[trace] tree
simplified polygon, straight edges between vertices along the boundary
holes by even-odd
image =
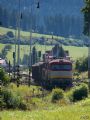
[[[28,65],[29,56],[26,54],[24,54],[22,61],[23,66],[24,65]]]
[[[12,31],[8,31],[7,34],[8,37],[13,38],[14,36],[13,32]]]
[[[57,43],[53,48],[52,51],[53,49],[53,53],[54,57],[65,57],[65,53],[63,47],[58,45]]]
[[[32,64],[35,64],[37,61],[37,51],[35,47],[35,45],[32,49]]]
[[[82,11],[84,15],[84,32],[83,30],[84,35],[85,35],[89,36],[90,32],[90,0],[84,0],[85,2],[85,6],[82,10]]]
[[[80,72],[84,72],[88,70],[88,58],[86,57],[82,57],[78,59],[77,58],[75,65],[75,69],[79,71]]]
[[[11,45],[5,45],[5,46],[2,50],[0,56],[1,57],[4,59],[6,58],[8,51],[9,51],[13,48],[12,47]]]
[[[1,67],[0,69],[0,79],[3,85],[6,85],[10,83],[10,78],[9,77]]]

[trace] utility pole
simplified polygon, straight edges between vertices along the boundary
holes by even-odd
[[[2,97],[2,93],[1,95],[2,89],[2,80],[0,78],[0,102],[1,102],[3,98]],[[1,104],[0,107],[0,112],[2,110],[3,106]]]
[[[20,65],[20,25],[21,17],[21,13],[20,8],[21,10],[20,5],[20,0],[19,0],[19,4],[18,17],[18,45],[17,58],[17,87],[19,87],[20,80],[19,82],[20,78],[20,67],[19,69]]]
[[[31,74],[30,76],[31,72],[32,60],[32,51],[31,53],[32,49],[32,20],[31,18],[30,29],[30,46],[29,59],[29,77],[28,86],[30,86]],[[31,5],[31,9],[30,13],[32,14],[32,7]]]
[[[13,67],[14,79],[15,81],[15,52],[13,52]]]
[[[58,58],[59,54],[59,44],[57,43],[57,53],[56,58]],[[58,42],[58,34],[57,36],[57,40]]]
[[[90,45],[89,43],[88,50],[88,82],[89,92],[90,90]],[[89,38],[90,36],[90,25],[89,27]]]
[[[53,32],[51,32],[52,36],[52,47],[53,45]],[[53,46],[52,48],[52,57],[53,55]]]
[[[10,76],[11,68],[11,64],[9,59],[9,78]]]
[[[13,59],[14,71],[14,79],[15,81],[15,77],[16,67],[16,36],[17,28],[15,31],[15,49],[13,53]]]
[[[31,53],[32,47],[32,42],[31,44],[32,40],[32,28],[30,31],[30,47],[29,60],[29,79],[28,83],[29,87],[30,85],[31,75],[30,77],[31,72],[32,60],[32,51]]]
[[[32,62],[32,51],[31,53],[32,49],[32,18],[31,18],[30,31],[30,47],[29,60],[29,79],[28,84],[30,87],[31,74],[30,76],[31,72]],[[37,9],[40,8],[39,3],[38,1],[37,4]],[[31,6],[31,15],[32,13],[32,4]]]

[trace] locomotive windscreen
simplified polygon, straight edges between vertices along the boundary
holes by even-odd
[[[72,65],[70,64],[54,64],[50,65],[50,70],[59,71],[64,70],[68,70],[66,71],[72,70]]]

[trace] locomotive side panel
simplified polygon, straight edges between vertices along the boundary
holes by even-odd
[[[32,66],[32,77],[36,83],[37,81],[39,84],[42,80],[42,70],[44,66],[44,63],[43,62],[39,62],[33,65]]]

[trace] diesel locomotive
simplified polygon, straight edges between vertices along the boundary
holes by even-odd
[[[61,58],[57,59],[53,58],[55,59],[48,59],[48,61],[47,62],[43,61],[45,62],[39,62],[33,65],[32,66],[32,77],[36,83],[37,83],[46,87],[51,87],[49,88],[55,87],[59,87],[65,89],[72,86],[72,63],[71,61],[66,59],[67,58]]]

